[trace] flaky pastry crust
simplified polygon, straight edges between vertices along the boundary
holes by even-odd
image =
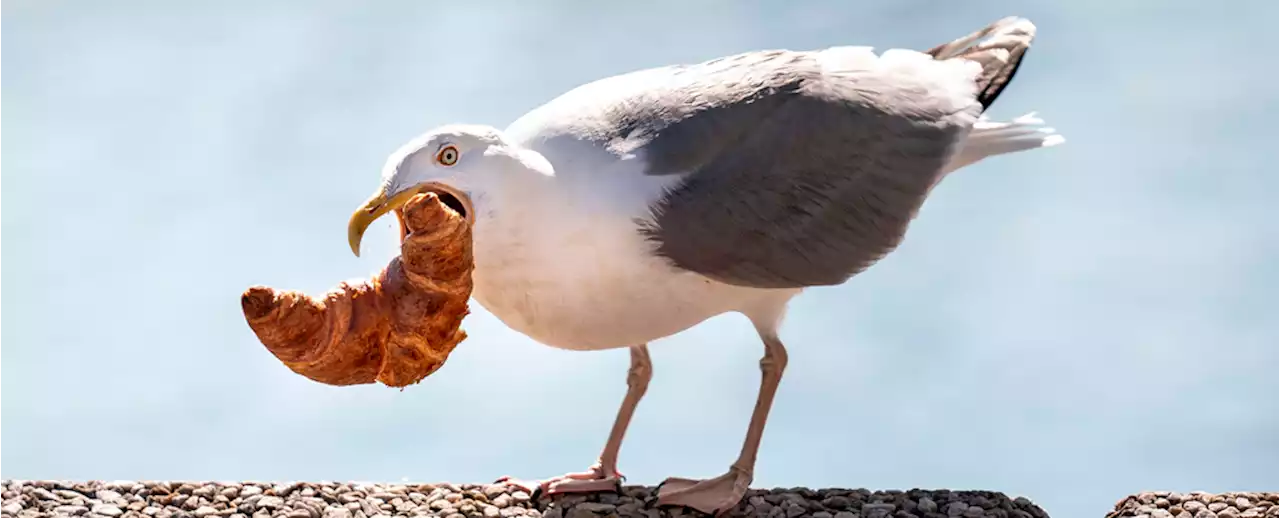
[[[471,227],[464,217],[446,206],[433,192],[418,195],[396,213],[402,226],[401,254],[368,281],[343,282],[320,298],[297,291],[280,291],[264,286],[249,287],[242,295],[242,307],[248,324],[268,350],[293,371],[315,381],[333,385],[367,384],[377,381],[394,388],[415,384],[440,368],[458,343],[467,337],[460,324],[468,312],[468,301],[472,291],[473,262]]]

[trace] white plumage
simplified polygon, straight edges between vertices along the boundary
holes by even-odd
[[[764,344],[763,383],[741,456],[725,475],[707,481],[668,478],[660,493],[661,503],[688,506],[707,512],[723,511],[737,504],[750,481],[761,434],[787,357],[776,331],[789,301],[809,286],[839,284],[894,250],[930,189],[949,173],[990,156],[1059,144],[1063,139],[1031,114],[1006,122],[990,122],[983,113],[1013,77],[1034,35],[1034,26],[1024,19],[1006,18],[962,39],[922,52],[894,48],[878,55],[869,47],[838,47],[812,52],[771,51],[740,54],[703,63],[658,68],[607,78],[581,86],[527,113],[504,131],[482,126],[452,125],[438,128],[405,145],[388,159],[381,191],[352,218],[352,247],[357,249],[363,229],[403,193],[426,186],[455,197],[475,221],[475,300],[508,326],[544,344],[573,351],[631,347],[628,393],[599,462],[589,471],[528,485],[553,492],[603,490],[618,484],[617,453],[631,415],[647,387],[651,370],[646,344],[727,312],[741,312],[753,322]]]

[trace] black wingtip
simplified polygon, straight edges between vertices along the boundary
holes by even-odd
[[[977,97],[984,111],[988,109],[1011,82],[1020,68],[1029,47],[1021,47],[1010,52],[1009,62],[989,78],[985,78],[980,84],[981,90]]]
[[[1028,19],[1010,16],[999,20],[980,30],[950,42],[933,47],[925,52],[938,60],[961,59],[978,63],[983,69],[976,79],[978,89],[977,100],[983,107],[984,111],[989,108],[1015,77],[1035,36],[1036,28]]]

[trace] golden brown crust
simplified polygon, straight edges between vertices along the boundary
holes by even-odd
[[[366,384],[376,381],[397,388],[416,383],[440,368],[454,348],[467,336],[459,326],[468,312],[468,302],[473,287],[471,275],[473,267],[471,228],[464,218],[441,203],[434,193],[416,195],[397,215],[406,234],[402,236],[401,256],[392,259],[385,269],[368,281],[357,283],[343,282],[320,298],[295,291],[278,291],[268,287],[252,286],[241,295],[246,321],[268,350],[293,371],[318,382],[334,385]]]

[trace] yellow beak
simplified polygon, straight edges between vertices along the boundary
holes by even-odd
[[[350,246],[354,254],[358,257],[360,244],[364,233],[373,222],[387,213],[404,206],[411,199],[422,191],[427,186],[423,185],[415,188],[407,189],[395,194],[388,198],[385,188],[381,188],[358,209],[351,216],[348,227],[348,237]]]

